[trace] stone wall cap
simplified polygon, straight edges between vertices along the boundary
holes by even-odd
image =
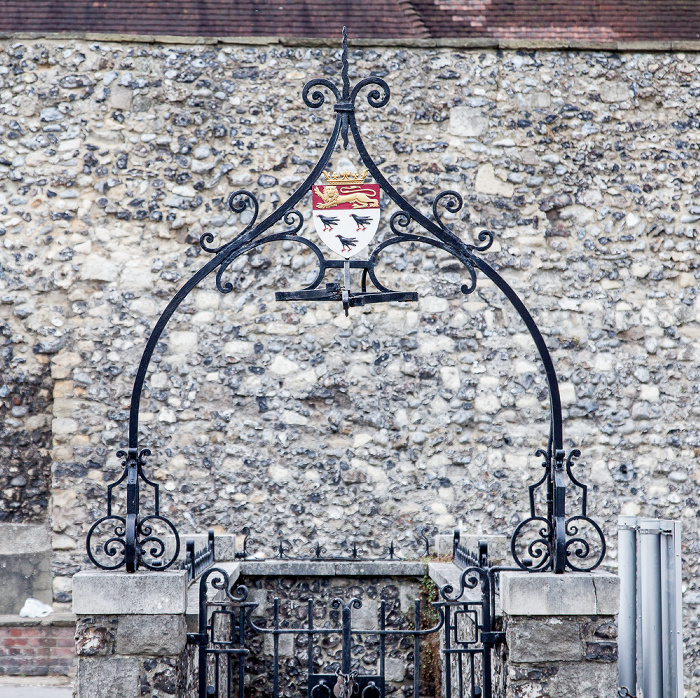
[[[21,626],[25,627],[36,626],[68,626],[75,625],[76,621],[76,616],[71,613],[53,613],[43,618],[28,618],[13,614],[11,615],[0,615],[0,627],[14,627]]]
[[[185,613],[188,580],[186,571],[141,571],[134,573],[119,571],[88,570],[77,573],[73,578],[73,612],[78,615],[137,615],[178,614]]]
[[[343,576],[349,577],[358,576],[383,577],[424,576],[427,572],[427,563],[418,561],[319,561],[275,560],[248,560],[241,562],[240,572],[241,576],[303,576],[310,577]]]
[[[503,612],[512,616],[614,615],[619,612],[619,578],[614,574],[605,572],[556,574],[549,572],[532,573],[526,572],[501,572],[501,596]]]
[[[691,40],[655,40],[609,41],[554,39],[501,39],[494,37],[444,38],[424,39],[395,37],[386,39],[352,39],[352,45],[358,48],[369,47],[384,48],[400,47],[424,49],[452,48],[457,49],[483,49],[560,51],[571,50],[617,52],[661,52],[676,51],[693,52],[700,51],[700,42]],[[336,49],[338,43],[336,38],[319,38],[260,36],[212,36],[152,35],[87,32],[64,32],[60,33],[34,32],[0,32],[0,39],[11,41],[26,40],[54,40],[60,42],[76,40],[140,44],[222,45],[247,45],[262,46],[279,45],[293,47],[325,47]]]
[[[52,551],[48,529],[45,525],[14,523],[0,523],[0,555],[20,555],[29,553]]]
[[[299,561],[285,560],[266,560],[252,561],[247,561],[241,562],[240,572],[241,576],[311,576],[309,577],[335,576],[335,564],[331,562]]]

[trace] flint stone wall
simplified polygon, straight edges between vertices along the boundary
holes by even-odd
[[[611,547],[607,565],[615,567],[615,518],[619,513],[680,518],[684,526],[686,667],[698,667],[698,497],[700,301],[697,297],[699,195],[696,102],[700,86],[698,54],[468,49],[412,49],[387,46],[350,50],[352,80],[373,72],[386,77],[394,94],[388,107],[376,111],[360,100],[358,118],[365,140],[392,183],[424,212],[443,188],[463,192],[467,206],[457,217],[444,216],[467,242],[484,226],[496,232],[497,242],[487,256],[521,295],[545,334],[561,380],[568,446],[583,449],[579,477],[590,484],[591,513],[604,524]],[[53,532],[55,600],[70,600],[70,576],[86,564],[82,543],[89,523],[105,512],[105,487],[120,473],[115,451],[125,443],[128,399],[138,358],[155,318],[181,283],[209,258],[196,244],[202,232],[229,241],[250,218],[226,210],[226,196],[242,186],[258,193],[263,214],[284,200],[309,172],[331,131],[331,106],[311,112],[298,96],[306,79],[340,75],[336,49],[272,46],[147,44],[57,39],[4,40],[0,54],[0,186],[5,427],[23,438],[17,455],[3,462],[5,508],[21,518],[46,508],[42,441],[52,420],[52,496],[49,517]],[[274,290],[301,288],[314,271],[313,258],[289,241],[238,260],[225,272],[235,291],[224,297],[209,278],[182,306],[157,347],[142,403],[143,446],[154,450],[147,473],[162,485],[164,511],[181,527],[235,531],[250,523],[260,538],[341,543],[351,538],[405,542],[420,523],[444,532],[460,522],[489,533],[509,533],[526,512],[526,486],[542,472],[533,452],[547,441],[546,389],[535,352],[522,324],[493,287],[481,278],[478,291],[465,300],[458,290],[466,275],[441,253],[408,245],[387,250],[381,276],[391,286],[420,291],[419,304],[354,310],[347,320],[335,305],[274,302]],[[355,151],[337,152],[331,167],[357,166]],[[691,692],[699,690],[700,677],[687,672]],[[308,198],[299,207],[309,217]]]

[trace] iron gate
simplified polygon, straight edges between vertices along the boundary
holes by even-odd
[[[362,608],[361,600],[335,598],[331,603],[337,619],[335,623],[314,624],[319,603],[312,598],[300,599],[291,620],[281,612],[280,598],[273,598],[270,614],[256,615],[259,604],[249,599],[249,589],[243,585],[232,587],[227,572],[218,568],[209,568],[201,578],[199,589],[199,631],[188,636],[189,642],[197,646],[198,664],[198,698],[256,698],[260,696],[306,695],[310,698],[383,698],[401,688],[405,696],[436,696],[442,694],[447,698],[490,698],[492,694],[491,650],[503,635],[493,629],[495,568],[490,568],[482,558],[483,565],[471,565],[462,571],[458,591],[449,585],[440,588],[437,600],[430,602],[414,601],[406,628],[397,623],[385,600],[380,601],[375,628],[358,628],[353,622],[353,611]],[[440,682],[443,690],[421,682],[421,654],[426,645],[434,646],[439,643]],[[409,665],[404,678],[399,680],[387,674],[387,657],[399,654]],[[358,649],[363,650],[367,645],[374,648],[376,659],[370,671],[362,669]],[[280,646],[285,637],[293,649],[292,658],[283,659]],[[323,648],[332,650],[323,658]]]

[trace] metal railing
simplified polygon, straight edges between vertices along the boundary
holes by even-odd
[[[188,581],[192,581],[198,577],[204,571],[214,564],[215,558],[215,535],[214,530],[209,529],[207,547],[195,553],[195,541],[191,539],[186,540],[186,547],[185,558],[182,562],[175,566],[175,569],[187,570],[188,574]]]
[[[632,695],[641,698],[683,698],[682,605],[681,578],[681,522],[626,516],[619,516],[618,521],[618,571],[620,580],[619,649],[619,685]]]

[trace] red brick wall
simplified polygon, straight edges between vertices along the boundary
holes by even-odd
[[[16,625],[6,624],[0,625],[0,675],[24,675],[33,676],[56,675],[67,675],[71,673],[76,662],[74,633],[76,624],[58,623],[48,623],[44,621],[24,621]]]

